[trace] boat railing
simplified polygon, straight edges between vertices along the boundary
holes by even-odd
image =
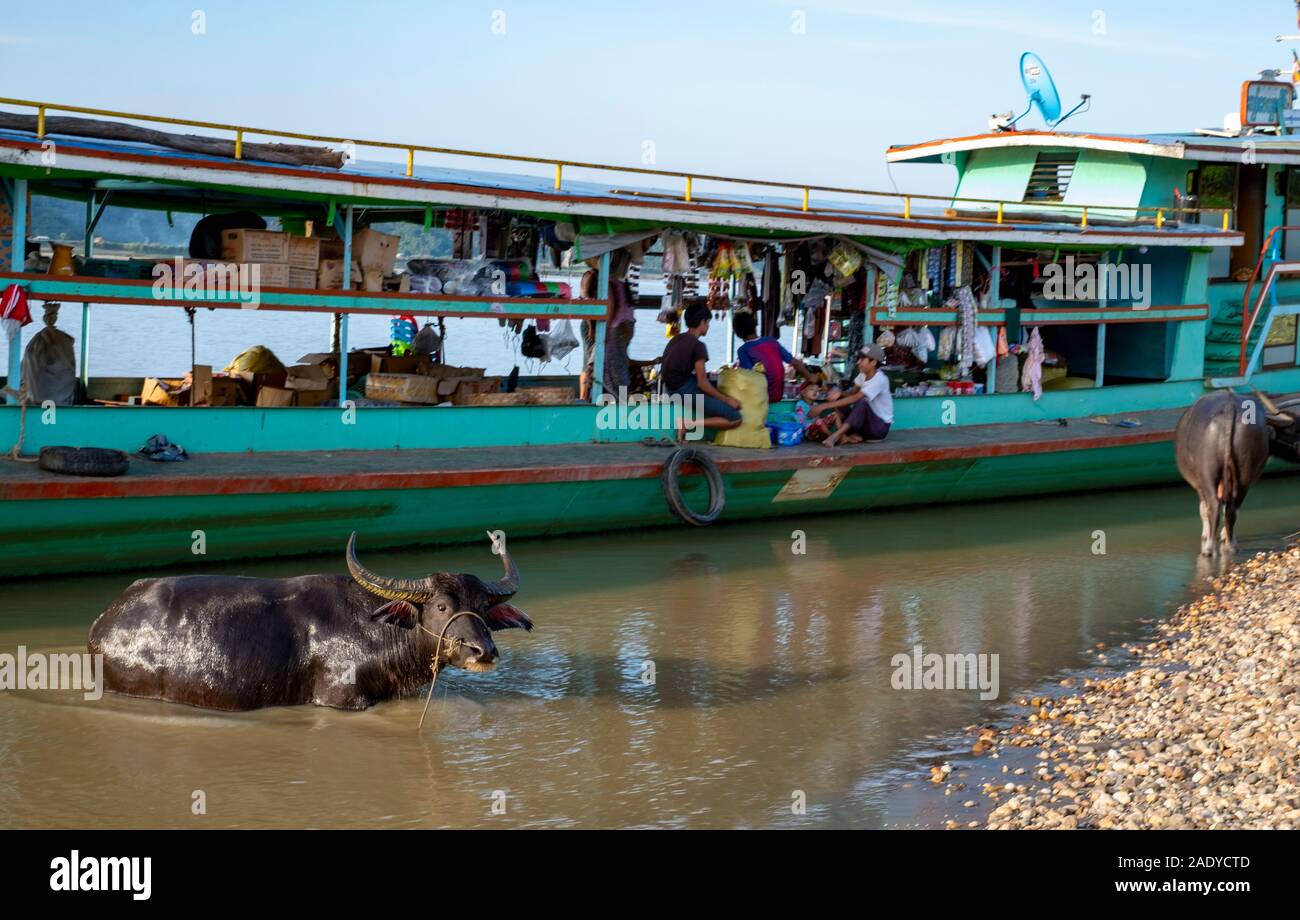
[[[908,221],[937,218],[1003,224],[1013,217],[1020,220],[1060,216],[1060,223],[1076,223],[1082,230],[1098,220],[1163,229],[1168,224],[1192,219],[1231,233],[1233,229],[1233,211],[1229,208],[1188,208],[1175,203],[1165,207],[1104,205],[1047,201],[1017,201],[884,191],[769,180],[758,180],[636,166],[622,166],[565,159],[535,157],[416,144],[350,138],[136,113],[31,100],[0,97],[0,105],[36,109],[36,134],[38,139],[46,137],[46,115],[53,111],[201,129],[234,135],[234,159],[243,159],[244,138],[252,136],[344,145],[347,150],[363,147],[405,152],[405,176],[415,178],[416,153],[543,165],[554,169],[554,191],[563,191],[565,168],[669,178],[683,183],[680,195],[613,188],[611,194],[664,198],[688,204],[745,205],[813,213],[847,213],[898,218]],[[802,197],[799,205],[746,201],[734,198],[708,198],[694,195],[695,181],[795,191]],[[887,200],[897,206],[886,211],[861,211],[825,201],[814,206],[812,193],[843,195]],[[927,214],[914,207],[919,203],[942,203],[943,211]],[[957,207],[974,205],[984,214],[958,213]]]
[[[1300,306],[1293,307],[1280,305],[1277,300],[1276,283],[1283,278],[1300,275],[1300,261],[1279,260],[1280,252],[1278,234],[1290,231],[1300,231],[1300,225],[1280,225],[1271,229],[1264,241],[1255,267],[1243,293],[1241,335],[1238,373],[1243,378],[1254,372],[1264,348],[1269,329],[1274,315],[1288,315],[1300,311]],[[1250,349],[1250,340],[1266,305],[1270,308],[1259,341],[1254,349]],[[1264,270],[1265,263],[1271,261],[1257,295],[1252,299],[1256,284]]]

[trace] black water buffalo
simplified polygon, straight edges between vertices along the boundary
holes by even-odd
[[[389,578],[369,572],[356,558],[354,533],[347,544],[346,560],[351,576],[319,575],[274,579],[198,575],[139,580],[126,589],[96,620],[89,633],[89,652],[104,655],[104,685],[109,691],[221,710],[247,710],[269,706],[307,704],[359,711],[386,699],[412,694],[430,681],[432,661],[477,672],[490,670],[499,658],[490,630],[533,627],[528,616],[508,602],[519,589],[519,572],[507,549],[500,547],[505,573],[500,581],[483,581],[473,575],[440,573],[414,579]]]
[[[1235,552],[1235,528],[1238,512],[1249,490],[1260,477],[1269,459],[1272,439],[1271,426],[1292,421],[1288,417],[1280,416],[1273,405],[1260,393],[1255,397],[1241,396],[1229,391],[1220,391],[1202,397],[1181,416],[1175,432],[1175,448],[1178,467],[1184,479],[1198,492],[1203,526],[1201,554],[1208,557],[1219,554],[1220,541]]]

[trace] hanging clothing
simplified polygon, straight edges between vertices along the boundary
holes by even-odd
[[[1044,358],[1044,348],[1038,327],[1034,327],[1030,335],[1027,358],[1021,372],[1021,391],[1033,391],[1033,397],[1036,402],[1042,395],[1042,365]]]

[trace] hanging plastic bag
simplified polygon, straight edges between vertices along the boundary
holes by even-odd
[[[412,346],[415,352],[428,355],[433,355],[437,354],[442,345],[441,339],[431,322],[426,322],[415,337]]]
[[[979,367],[983,368],[996,357],[996,346],[990,329],[986,326],[978,326],[975,331],[973,338],[975,364]]]
[[[570,321],[566,319],[557,323],[556,327],[547,337],[547,351],[551,359],[559,361],[564,359],[570,353],[579,346],[579,342],[573,331]]]
[[[936,350],[936,341],[932,331],[927,327],[919,327],[918,344],[914,349],[914,353],[919,361],[923,364],[928,363],[930,353]]]
[[[829,255],[829,260],[835,270],[841,277],[850,278],[856,273],[861,266],[863,260],[861,251],[841,241],[834,247]]]

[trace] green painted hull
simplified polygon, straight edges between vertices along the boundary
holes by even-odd
[[[512,538],[682,525],[668,513],[658,478],[476,486],[433,489],[11,501],[0,519],[0,574],[11,577],[117,569],[157,570],[166,566],[261,557],[341,552],[350,533],[357,530],[363,546],[385,547],[478,541],[488,527],[502,529]],[[823,513],[1117,488],[1172,482],[1178,479],[1170,441],[1117,447],[854,468],[826,498],[774,502],[793,474],[788,470],[727,475],[724,523],[776,516],[806,517]],[[707,504],[702,476],[683,479],[684,492],[693,508]],[[195,554],[196,531],[202,531],[207,553]]]

